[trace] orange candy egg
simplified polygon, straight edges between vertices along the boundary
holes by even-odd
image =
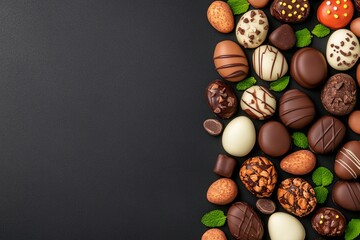
[[[321,4],[318,9],[317,13],[317,17],[320,23],[334,30],[337,29],[343,28],[350,23],[354,13],[354,6],[351,0],[326,0],[321,3]]]

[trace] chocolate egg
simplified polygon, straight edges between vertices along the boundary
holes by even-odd
[[[350,141],[345,144],[338,152],[335,159],[334,168],[335,173],[340,179],[347,180],[351,180],[356,179],[360,177],[360,142],[358,141]]]
[[[360,17],[357,18],[356,18],[351,22],[350,26],[350,30],[358,37],[360,37]]]
[[[248,0],[249,4],[255,8],[263,8],[268,4],[269,0]]]
[[[249,69],[248,62],[246,56],[244,52],[238,44],[230,40],[225,40],[218,43],[215,48],[213,57],[214,61],[215,67],[219,74],[226,80],[233,82],[237,82],[243,80],[247,76]]]
[[[358,182],[357,182],[338,181],[334,186],[332,190],[332,198],[334,202],[335,203],[341,207],[348,210],[353,211],[360,211],[360,183]]]
[[[352,112],[349,117],[348,122],[348,124],[351,130],[356,133],[359,134],[360,134],[360,110],[355,110],[357,111]]]

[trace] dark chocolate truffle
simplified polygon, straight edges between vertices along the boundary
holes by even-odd
[[[296,42],[296,36],[291,26],[287,24],[283,24],[272,32],[269,37],[269,39],[270,43],[279,49],[285,51],[283,50],[288,50],[295,46]]]
[[[316,87],[322,84],[325,80],[327,76],[328,69],[326,60],[323,54],[319,51],[310,47],[306,47],[308,48],[303,48],[297,51],[293,56],[291,62],[290,73],[293,79],[302,87],[311,89]]]
[[[332,198],[334,202],[335,203],[341,207],[348,210],[353,211],[360,211],[360,183],[356,182],[338,181],[334,186],[332,190]]]
[[[334,168],[335,174],[341,179],[346,180],[350,180],[357,179],[360,175],[360,142],[358,141],[350,141],[345,144],[338,152],[335,159]]]
[[[238,102],[237,98],[233,90],[222,81],[220,80],[215,80],[212,82],[207,86],[206,93],[208,104],[212,111],[215,115],[221,118],[229,118],[231,117],[237,112]]]
[[[310,149],[316,153],[322,154],[326,154],[334,151],[338,146],[343,139],[345,135],[346,130],[345,126],[341,121],[334,117],[328,115],[322,117],[315,122],[309,130],[307,135]]]
[[[285,92],[280,99],[279,108],[279,115],[281,120],[285,126],[295,129],[300,129],[306,126],[314,119],[316,112],[314,104],[310,98],[303,92],[296,89],[292,89]]]
[[[321,94],[321,100],[324,107],[330,114],[341,116],[349,114],[355,106],[356,102],[356,84],[354,79],[350,75],[342,73],[340,73],[331,77],[327,82],[323,88]]]
[[[311,222],[312,226],[313,229],[318,233],[323,236],[332,237],[341,236],[344,234],[346,227],[346,220],[344,216],[341,212],[336,209],[328,207],[324,207],[319,209],[318,209],[314,215]]]
[[[309,15],[310,9],[310,5],[308,1],[309,0],[299,0],[295,1],[291,0],[274,0],[270,8],[270,12],[272,16],[281,21],[291,23],[295,23],[304,21]]]
[[[261,240],[263,236],[264,232],[263,224],[260,218],[256,212],[255,212],[251,206],[244,202],[235,202],[229,209],[227,215],[227,221],[230,233],[237,240]]]
[[[235,159],[223,154],[219,154],[213,170],[214,172],[215,173],[221,176],[229,178],[232,176],[233,172],[234,169],[236,165],[236,161]]]
[[[259,145],[262,151],[270,156],[274,157],[278,157],[283,155],[290,150],[292,141],[290,136],[285,126],[279,122],[275,121],[269,121],[262,126],[259,131],[258,135],[258,139]]]

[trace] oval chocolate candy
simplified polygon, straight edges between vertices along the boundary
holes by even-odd
[[[244,52],[238,44],[229,40],[225,40],[218,43],[215,48],[213,57],[214,61],[215,67],[219,74],[226,80],[233,82],[237,82],[243,80],[247,76],[249,69],[248,61]]]
[[[357,182],[338,181],[334,186],[332,190],[332,198],[334,202],[335,203],[341,207],[348,210],[353,211],[360,211],[360,183],[358,182]]]
[[[307,135],[310,149],[314,152],[320,154],[325,154],[333,152],[338,146],[343,139],[345,135],[346,130],[345,126],[341,121],[334,117],[328,115],[322,117],[315,122],[309,130]]]
[[[237,98],[233,90],[222,81],[218,80],[214,80],[214,81],[210,83],[207,87],[206,91],[206,95],[208,104],[212,111],[215,115],[221,118],[229,118],[234,115],[237,111],[238,103]]]
[[[335,173],[340,179],[347,180],[351,180],[356,179],[360,177],[360,141],[350,141],[345,144],[338,152],[335,159],[334,168]]]

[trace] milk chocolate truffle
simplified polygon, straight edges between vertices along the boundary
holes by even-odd
[[[310,5],[308,0],[274,0],[270,8],[270,12],[272,16],[281,21],[291,23],[295,23],[304,21],[308,16],[310,11]]]
[[[284,51],[290,49],[295,46],[296,42],[296,36],[291,26],[287,24],[282,24],[281,26],[276,29],[270,34],[269,39],[270,43],[279,49]]]
[[[270,199],[258,199],[256,202],[256,206],[259,211],[264,214],[268,215],[274,213],[276,209],[276,206],[274,202]]]
[[[276,98],[265,88],[261,86],[255,85],[245,90],[242,96],[240,104],[243,111],[245,111],[251,117],[258,120],[262,120],[272,116],[275,112],[276,108]]]
[[[335,204],[336,204],[345,209],[352,211],[360,211],[360,183],[358,182],[357,182],[338,181],[334,186],[332,190],[332,198]]]
[[[307,94],[297,89],[292,89],[285,92],[280,99],[279,108],[279,115],[280,119],[284,125],[290,128],[296,129],[300,129],[306,126],[311,123],[315,116],[316,112],[314,104]]]
[[[320,154],[326,154],[334,151],[338,146],[343,139],[345,135],[346,129],[344,124],[339,120],[334,117],[330,116],[323,116],[315,122],[309,130],[307,135],[310,149],[314,152]]]
[[[237,82],[243,80],[247,76],[249,69],[248,62],[246,56],[244,52],[238,44],[229,40],[225,40],[218,43],[215,48],[213,57],[214,61],[215,67],[219,74],[226,80],[233,82]]]
[[[220,135],[223,129],[223,125],[222,124],[219,120],[215,119],[207,119],[203,122],[203,126],[206,132],[213,136],[217,136]]]
[[[318,209],[314,215],[311,221],[312,227],[316,232],[323,236],[332,237],[342,236],[344,234],[346,227],[346,220],[344,216],[341,212],[336,209],[328,207],[325,207]]]
[[[252,157],[243,163],[239,173],[240,179],[245,186],[251,193],[260,198],[270,197],[275,187],[277,180],[277,173],[275,167],[271,161],[264,157]]]
[[[346,180],[350,180],[357,179],[360,175],[360,142],[358,141],[350,141],[345,144],[338,152],[335,159],[334,170],[336,175],[341,179]]]
[[[238,104],[237,98],[233,90],[223,82],[219,80],[215,80],[209,84],[206,90],[206,95],[209,107],[210,107],[213,113],[217,116],[221,118],[229,118],[231,117],[237,112],[237,108]]]
[[[274,157],[278,157],[283,155],[290,150],[292,141],[290,136],[285,126],[279,122],[275,121],[269,121],[262,126],[259,131],[258,138],[258,142],[260,147],[262,151],[270,156]]]
[[[349,117],[348,120],[348,125],[350,129],[354,132],[358,134],[360,134],[360,110],[355,110],[357,111],[352,112]]]
[[[224,154],[219,154],[217,158],[217,160],[214,167],[213,172],[221,176],[229,178],[232,176],[234,168],[235,168],[236,164],[236,160]]]
[[[352,111],[356,104],[356,84],[354,80],[349,74],[340,73],[331,77],[324,86],[321,93],[321,100],[324,107],[330,114],[341,116],[349,114]]]
[[[282,181],[278,189],[277,196],[280,203],[284,209],[293,214],[300,217],[304,217],[310,213],[315,209],[317,202],[315,191],[309,183],[303,179],[299,178],[289,178]]]
[[[325,80],[327,76],[328,71],[327,64],[326,60],[322,53],[315,48],[307,47],[308,48],[303,48],[297,51],[293,56],[291,62],[291,66],[290,73],[292,77],[300,86],[311,89],[316,87],[322,84]]]
[[[269,0],[248,0],[249,4],[253,7],[256,8],[263,8],[268,4]]]
[[[260,218],[250,205],[244,202],[235,202],[229,209],[227,215],[227,222],[231,235],[237,240],[261,240],[264,234],[264,229],[263,224]]]

